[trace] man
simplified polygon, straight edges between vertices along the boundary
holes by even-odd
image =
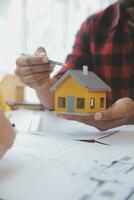
[[[15,138],[15,133],[12,126],[8,120],[9,119],[6,119],[2,110],[0,110],[0,159],[4,154],[12,145]]]
[[[96,14],[90,17],[82,24],[81,28],[76,37],[76,40],[71,55],[68,56],[66,64],[55,78],[56,80],[63,75],[68,69],[82,69],[82,65],[87,65],[90,71],[93,71],[112,88],[112,92],[108,96],[108,106],[111,106],[106,111],[102,111],[91,117],[83,116],[70,116],[66,115],[66,118],[76,120],[96,127],[101,130],[105,130],[114,127],[125,124],[134,124],[134,54],[134,0],[118,0],[118,2],[112,5],[103,11]],[[51,67],[49,64],[46,52],[43,48],[39,48],[36,53],[37,56],[21,57],[16,60],[17,66],[16,73],[24,83],[35,89],[38,96],[43,105],[49,109],[53,109],[54,102],[54,98],[49,89],[54,80],[50,80]],[[37,67],[32,67],[33,65],[39,66]]]

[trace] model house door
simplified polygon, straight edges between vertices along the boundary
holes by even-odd
[[[74,112],[74,96],[68,96],[68,112]]]

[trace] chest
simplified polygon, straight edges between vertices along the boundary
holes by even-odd
[[[105,66],[113,68],[120,69],[124,66],[126,66],[134,70],[134,28],[130,27],[124,27],[124,29],[123,30],[119,28],[109,32],[101,30],[99,33],[93,35],[91,41],[93,42],[89,43],[89,49],[91,53],[92,63],[93,66],[100,67]]]

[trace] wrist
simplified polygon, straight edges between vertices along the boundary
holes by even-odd
[[[45,83],[41,85],[37,88],[36,89],[36,93],[38,97],[39,98],[41,103],[42,103],[42,106],[44,110],[53,110],[54,106],[54,95],[51,91],[50,93],[50,88],[52,84],[52,80],[48,79],[49,80],[45,81]]]
[[[37,92],[38,91],[46,90],[46,88],[50,88],[51,86],[51,82],[49,76],[44,82],[35,88]]]

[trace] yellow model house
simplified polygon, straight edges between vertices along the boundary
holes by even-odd
[[[2,80],[1,79],[0,85],[2,94],[5,101],[6,102],[22,102],[24,98],[24,84],[20,81],[19,77],[13,74],[7,74],[7,76],[6,74]]]
[[[55,92],[55,112],[61,112],[75,114],[87,114],[96,112],[100,110],[104,110],[106,107],[106,93],[112,89],[107,85],[93,72],[89,71],[88,72],[86,68],[82,71],[83,70],[70,70],[65,73],[51,88],[50,90]]]

